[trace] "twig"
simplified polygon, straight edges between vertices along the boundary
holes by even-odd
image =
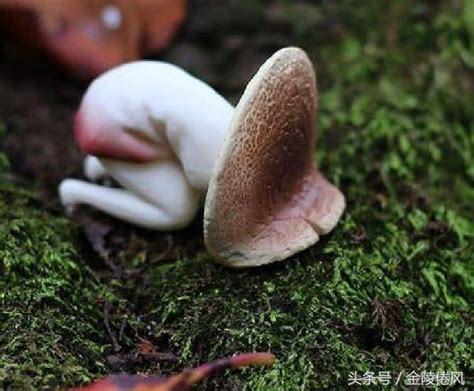
[[[121,325],[119,332],[118,341],[120,341],[121,342],[123,337],[124,331],[127,324],[126,319],[127,318],[124,318]]]
[[[121,349],[121,347],[117,340],[117,338],[115,333],[110,326],[109,318],[110,308],[110,303],[109,301],[105,301],[103,310],[104,322],[106,329],[112,341],[112,343],[114,347],[115,352],[119,352]]]
[[[151,352],[138,352],[137,355],[143,358],[148,360],[167,361],[177,362],[178,361],[178,357],[171,353]]]

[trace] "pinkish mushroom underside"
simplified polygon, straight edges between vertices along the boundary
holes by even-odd
[[[343,195],[315,169],[313,162],[314,134],[317,98],[315,76],[312,64],[302,50],[294,48],[280,50],[264,64],[247,88],[236,110],[229,134],[216,167],[215,175],[211,181],[206,205],[205,226],[206,243],[210,252],[226,264],[237,267],[258,265],[283,259],[315,243],[321,234],[325,233],[335,225],[344,207]]]

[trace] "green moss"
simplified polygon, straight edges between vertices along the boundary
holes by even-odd
[[[472,73],[466,58],[471,56],[460,11],[446,3],[442,9],[431,8],[428,18],[419,14],[420,8],[407,6],[397,28],[399,36],[393,47],[388,48],[382,19],[357,6],[346,22],[347,29],[341,39],[310,52],[315,59],[321,88],[320,109],[320,145],[316,156],[325,172],[344,190],[349,205],[338,228],[318,245],[282,264],[244,272],[232,272],[213,265],[210,258],[191,259],[156,269],[153,281],[146,294],[157,299],[144,307],[148,322],[156,324],[153,332],[159,339],[164,333],[187,361],[194,362],[251,349],[270,350],[278,354],[279,362],[271,371],[250,371],[227,378],[227,384],[238,384],[243,377],[249,390],[309,390],[338,385],[344,388],[350,371],[464,371],[465,375],[473,369],[472,318],[469,314],[473,298],[473,242],[474,234],[473,185],[474,119],[472,101]],[[384,15],[375,7],[376,15]]]
[[[41,203],[30,191],[16,186],[5,174],[6,161],[1,154],[0,181],[0,342],[0,389],[30,389],[30,387],[66,385],[90,380],[105,370],[103,353],[107,345],[103,329],[99,298],[104,296],[104,288],[98,283],[74,249],[74,233],[66,220],[41,211]]]
[[[317,67],[320,90],[318,150],[316,156],[323,171],[345,192],[348,208],[339,226],[316,246],[282,263],[249,271],[231,271],[214,264],[203,248],[176,262],[150,265],[145,276],[113,281],[114,308],[110,324],[116,331],[126,324],[123,348],[131,350],[139,337],[149,338],[161,351],[170,351],[181,356],[182,364],[165,368],[169,371],[240,351],[269,350],[277,354],[279,361],[271,370],[255,369],[227,373],[225,380],[212,380],[202,389],[311,390],[337,385],[344,388],[350,371],[464,371],[465,377],[474,368],[472,305],[474,297],[474,172],[473,39],[470,24],[472,7],[456,2],[398,2],[384,10],[379,2],[307,5],[304,12],[316,11],[306,25],[293,28],[294,42],[307,48]],[[105,356],[112,348],[106,339],[96,298],[113,295],[105,291],[96,272],[80,262],[74,242],[75,233],[65,220],[39,210],[41,205],[31,194],[10,185],[2,186],[0,244],[2,276],[0,280],[2,315],[7,332],[0,336],[1,353],[0,377],[7,375],[7,382],[22,381],[34,384],[76,383],[105,372]],[[164,236],[153,237],[141,251],[127,251],[121,254],[122,261],[134,268],[155,257],[152,243],[164,240]],[[317,33],[330,18],[337,18],[342,26],[336,38],[322,42]],[[177,233],[177,241],[200,241],[200,232]],[[163,368],[149,363],[134,368],[153,373]],[[298,22],[301,9],[289,14],[289,24]]]

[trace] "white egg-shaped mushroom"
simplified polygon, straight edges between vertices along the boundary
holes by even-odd
[[[182,228],[190,223],[200,208],[224,136],[227,131],[234,109],[224,98],[208,85],[176,66],[158,61],[138,61],[119,66],[103,74],[93,81],[85,93],[75,118],[74,131],[77,144],[87,156],[84,162],[84,173],[89,180],[94,181],[112,177],[119,186],[111,187],[76,179],[66,179],[61,182],[58,191],[62,203],[69,213],[79,205],[88,205],[121,220],[149,229],[158,230],[173,230]]]
[[[312,64],[303,50],[296,48],[286,48],[277,52],[265,62],[248,85],[236,109],[211,178],[206,199],[204,217],[204,233],[207,250],[220,262],[231,267],[249,267],[261,265],[284,259],[316,243],[321,235],[326,234],[335,227],[345,207],[344,195],[318,171],[313,161],[315,137],[317,98],[316,79]]]

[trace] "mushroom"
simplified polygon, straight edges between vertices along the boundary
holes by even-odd
[[[80,204],[87,204],[118,218],[146,228],[158,230],[178,229],[188,224],[194,217],[205,198],[204,225],[205,244],[211,254],[224,264],[233,267],[256,266],[283,259],[313,244],[336,225],[345,207],[344,195],[315,168],[313,160],[316,107],[316,88],[314,71],[310,61],[300,48],[286,48],[277,52],[263,65],[247,87],[236,109],[209,86],[175,66],[161,62],[141,61],[120,66],[106,73],[94,81],[85,94],[75,119],[75,136],[80,147],[87,155],[84,164],[85,175],[93,181],[109,176],[116,180],[123,188],[113,188],[74,179],[65,179],[60,185],[59,191],[62,204],[69,210]]]
[[[323,235],[332,230],[337,223],[345,207],[344,195],[316,169],[313,160],[316,120],[317,90],[313,66],[303,50],[296,48],[286,48],[279,51],[267,60],[250,82],[238,104],[210,181],[205,205],[204,226],[205,243],[209,252],[225,265],[233,267],[245,267],[256,266],[284,259],[314,244]]]
[[[234,109],[228,102],[209,86],[174,65],[156,61],[139,61],[122,65],[105,73],[92,83],[83,98],[75,119],[75,136],[80,149],[87,154],[84,164],[85,175],[91,180],[98,180],[105,177],[113,177],[123,188],[113,188],[74,179],[66,179],[60,183],[59,192],[62,203],[69,211],[79,204],[89,205],[122,220],[150,229],[161,230],[177,229],[186,226],[194,218],[204,197],[215,161]]]
[[[63,66],[86,78],[93,77],[121,63],[134,60],[145,54],[160,50],[167,46],[183,21],[186,13],[186,0],[96,0],[92,1],[74,0],[1,0],[0,5],[0,25],[14,36],[29,46],[46,50]]]

